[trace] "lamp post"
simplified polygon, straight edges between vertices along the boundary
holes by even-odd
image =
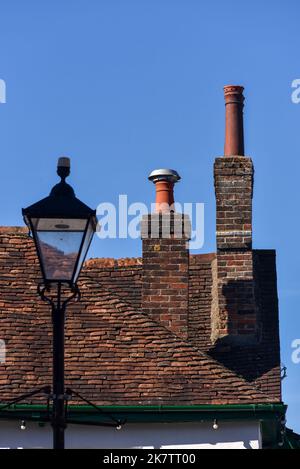
[[[40,265],[43,281],[38,287],[38,292],[42,299],[50,303],[52,308],[53,340],[53,387],[52,391],[53,407],[52,421],[53,431],[53,449],[64,449],[64,436],[66,424],[65,413],[66,399],[64,381],[64,326],[66,305],[73,298],[80,298],[80,293],[76,283],[94,233],[96,229],[96,211],[91,209],[76,197],[73,189],[65,180],[70,173],[70,159],[63,157],[58,160],[57,174],[61,177],[61,181],[53,187],[49,196],[22,210],[23,217],[33,237]],[[46,297],[46,291],[55,290],[54,296]],[[65,286],[69,289],[70,295],[65,298]]]

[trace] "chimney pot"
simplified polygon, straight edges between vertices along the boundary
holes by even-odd
[[[156,194],[155,211],[161,213],[169,212],[174,210],[174,184],[180,180],[181,178],[178,173],[174,170],[170,169],[159,169],[151,172],[148,179],[154,183],[156,188]]]
[[[226,85],[224,88],[224,94],[226,111],[225,112],[225,137],[224,156],[244,156],[244,143],[243,120],[243,107],[244,99],[243,92],[244,88],[242,86],[234,85]]]

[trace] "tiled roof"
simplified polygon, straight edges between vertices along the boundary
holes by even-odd
[[[192,256],[190,263],[189,338],[185,341],[141,311],[141,259],[95,259],[87,261],[79,282],[83,299],[78,303],[71,303],[67,309],[65,354],[66,370],[66,384],[97,404],[142,405],[159,404],[172,405],[257,403],[278,401],[280,397],[269,392],[270,388],[264,383],[259,391],[259,382],[241,377],[238,369],[234,370],[230,361],[225,365],[219,351],[209,349],[209,321],[212,296],[212,265],[215,255]],[[0,402],[9,401],[21,394],[47,384],[51,384],[51,316],[49,306],[41,301],[36,292],[39,275],[39,269],[33,244],[23,229],[9,227],[0,229],[0,338],[5,340],[7,349],[6,364],[0,363]],[[40,402],[40,398],[34,398],[30,402]]]

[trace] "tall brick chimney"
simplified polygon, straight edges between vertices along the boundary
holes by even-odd
[[[214,175],[216,204],[217,274],[218,306],[212,313],[212,342],[219,340],[240,343],[252,343],[258,340],[259,333],[255,292],[254,265],[252,246],[252,203],[254,170],[251,158],[244,156],[243,123],[243,87],[231,85],[224,87],[226,112],[225,123],[225,156],[216,158],[214,166]]]
[[[190,235],[190,222],[188,216],[180,213],[175,213],[174,206],[173,186],[181,178],[176,171],[167,169],[154,170],[148,178],[156,185],[156,198],[155,213],[143,216],[141,224],[141,231],[143,247],[142,309],[141,310],[182,338],[187,338],[189,257],[188,242]]]

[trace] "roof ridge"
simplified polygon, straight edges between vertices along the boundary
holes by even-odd
[[[204,253],[190,254],[189,257],[191,265],[197,264],[197,261],[201,261],[206,263],[212,262],[216,257],[216,252],[212,252],[208,253]]]
[[[5,236],[9,235],[20,236],[28,235],[28,228],[24,226],[0,226],[0,236],[4,235]]]
[[[84,264],[84,267],[89,270],[96,266],[103,267],[116,267],[137,266],[135,265],[141,266],[142,264],[142,257],[133,257],[113,258],[109,257],[107,258],[104,257],[100,258],[91,258],[86,260]]]

